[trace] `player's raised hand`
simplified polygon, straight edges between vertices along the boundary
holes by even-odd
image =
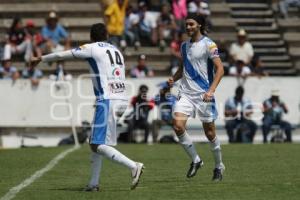
[[[214,93],[210,91],[208,91],[204,94],[203,101],[206,102],[211,102],[212,101],[214,97]]]
[[[32,57],[31,59],[31,63],[32,67],[36,67],[41,61],[41,57]]]
[[[167,82],[170,87],[173,87],[174,83],[174,81],[173,77],[170,77]]]

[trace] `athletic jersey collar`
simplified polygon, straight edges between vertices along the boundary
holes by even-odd
[[[196,43],[197,43],[202,41],[205,37],[203,34],[198,41],[193,42]],[[189,40],[190,45],[191,44],[194,43],[192,42],[191,41],[191,37]]]

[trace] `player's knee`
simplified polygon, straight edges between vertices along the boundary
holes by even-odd
[[[182,135],[185,131],[185,126],[175,121],[173,125],[173,128],[177,136]]]

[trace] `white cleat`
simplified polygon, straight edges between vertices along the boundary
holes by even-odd
[[[139,182],[141,176],[143,172],[144,167],[145,168],[143,163],[138,163],[137,161],[136,166],[137,166],[135,170],[134,168],[132,171],[132,179],[131,190],[134,190],[137,186]]]

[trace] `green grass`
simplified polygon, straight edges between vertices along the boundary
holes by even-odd
[[[208,145],[198,144],[197,148],[205,163],[203,168],[199,171],[196,177],[188,180],[185,176],[190,161],[179,145],[119,145],[118,149],[131,158],[145,163],[146,169],[137,190],[129,191],[130,180],[129,171],[105,159],[102,172],[101,187],[101,192],[95,193],[86,193],[81,191],[89,179],[90,168],[89,161],[89,150],[87,145],[69,155],[50,171],[31,185],[23,189],[14,199],[47,200],[69,199],[74,200],[95,199],[132,199],[136,200],[153,199],[171,200],[180,199],[226,199],[231,200],[252,199],[300,199],[300,161],[299,157],[300,145],[294,144],[248,145],[223,145],[223,152],[226,169],[223,181],[217,184],[211,181],[213,166],[213,159]],[[0,198],[11,188],[18,184],[37,170],[43,167],[57,154],[66,148],[32,148],[34,149],[0,150]]]

